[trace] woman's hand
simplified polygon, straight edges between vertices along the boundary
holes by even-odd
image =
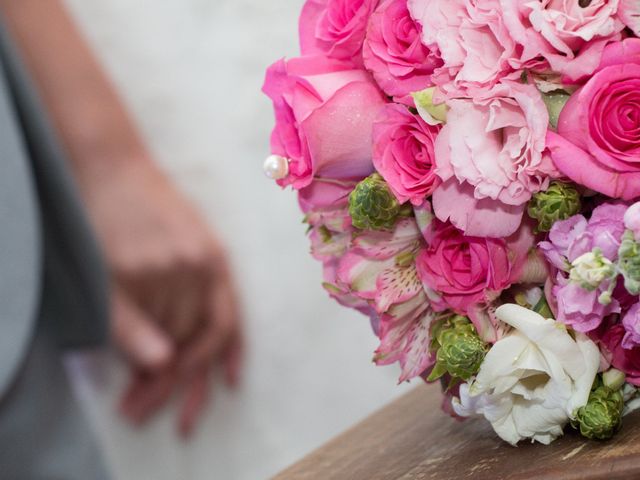
[[[181,432],[187,434],[192,430],[197,417],[205,405],[210,376],[217,366],[223,369],[227,383],[232,386],[238,381],[242,351],[242,335],[238,304],[226,255],[221,245],[189,203],[150,162],[138,161],[125,164],[99,183],[85,190],[89,212],[106,255],[114,282],[113,337],[133,365],[132,382],[122,400],[121,412],[136,423],[144,421],[168,400],[178,387],[184,388],[184,401],[179,423]]]

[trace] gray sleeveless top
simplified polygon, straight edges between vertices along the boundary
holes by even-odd
[[[99,252],[78,200],[78,196],[66,166],[64,155],[53,134],[30,80],[6,31],[0,22],[0,394],[5,390],[19,366],[36,328],[47,328],[64,347],[80,347],[94,345],[106,339],[108,314],[108,280]]]

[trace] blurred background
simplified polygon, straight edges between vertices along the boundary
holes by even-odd
[[[309,245],[294,193],[281,190],[263,176],[261,165],[268,152],[268,138],[273,122],[270,102],[260,92],[265,68],[279,57],[297,55],[297,17],[304,0],[66,0],[67,5],[117,87],[160,164],[199,207],[227,243],[239,285],[248,331],[248,354],[242,388],[234,394],[222,389],[213,393],[213,405],[192,440],[184,444],[175,434],[174,420],[167,411],[141,431],[125,424],[116,413],[117,399],[125,381],[125,369],[110,351],[67,359],[75,387],[105,449],[110,468],[117,480],[260,479],[273,475],[406,390],[407,386],[396,386],[396,368],[375,368],[370,359],[377,343],[364,316],[340,307],[328,298],[321,287],[321,268],[308,254]]]

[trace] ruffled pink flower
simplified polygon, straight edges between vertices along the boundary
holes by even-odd
[[[624,215],[628,209],[626,204],[619,203],[606,203],[600,205],[594,209],[589,220],[585,238],[591,238],[591,249],[598,248],[603,254],[607,258],[615,262],[618,258],[618,252],[625,229],[624,222]]]
[[[628,349],[635,348],[640,346],[640,303],[635,303],[626,313],[623,319],[622,323],[626,331],[625,335],[622,341],[623,348]]]
[[[505,25],[499,0],[408,0],[408,6],[412,16],[422,27],[424,43],[433,51],[438,50],[444,62],[443,68],[438,70],[433,77],[434,83],[450,94],[483,86],[491,86],[520,66],[516,50],[516,46]]]
[[[383,91],[388,95],[394,97],[397,101],[410,105],[414,105],[410,93],[423,90],[432,85],[430,77],[436,67],[442,66],[442,62],[438,55],[431,51],[421,40],[421,28],[411,17],[407,8],[407,0],[385,0],[379,6],[371,17],[363,48],[363,55],[365,67],[371,72]]]
[[[362,47],[369,19],[377,5],[379,0],[307,0],[302,10],[299,26],[301,53],[307,55],[321,53],[331,58],[353,62],[358,66],[362,66]]]
[[[376,169],[384,178],[395,195],[402,204],[408,201],[417,206],[423,204],[427,196],[431,194],[440,183],[440,179],[435,173],[435,164],[434,143],[440,127],[427,124],[420,116],[412,114],[406,107],[396,104],[388,104],[382,111],[374,125],[373,134],[374,147],[373,162]]]
[[[607,317],[613,314],[620,313],[620,304],[615,298],[608,305],[603,305],[599,300],[600,295],[606,290],[608,283],[593,291],[584,289],[580,285],[573,283],[565,276],[558,272],[556,280],[556,285],[553,289],[553,294],[556,299],[557,305],[557,320],[562,323],[571,326],[574,330],[582,332],[589,332],[597,328],[603,321]]]
[[[630,207],[625,213],[624,218],[624,222],[625,228],[633,232],[636,241],[640,242],[640,202],[637,202]]]
[[[337,179],[363,178],[373,172],[372,157],[372,125],[380,109],[385,103],[385,99],[367,72],[353,69],[352,65],[318,56],[279,60],[268,69],[263,90],[272,100],[275,112],[276,124],[271,137],[271,149],[273,153],[290,159],[288,176],[278,183],[283,186],[291,185],[298,190],[310,184],[315,176]]]
[[[624,26],[616,16],[619,0],[592,0],[588,2],[582,2],[578,0],[500,0],[505,22],[511,36],[518,44],[521,52],[520,60],[525,64],[541,57],[547,60],[552,70],[561,73],[574,81],[592,73],[598,65],[604,48],[609,42],[619,40]]]
[[[549,233],[548,241],[539,243],[539,248],[545,255],[547,259],[555,268],[565,271],[569,270],[572,262],[582,255],[598,248],[606,258],[614,262],[618,260],[618,252],[625,229],[623,219],[627,208],[625,204],[605,203],[594,209],[589,220],[581,215],[575,215],[565,220],[556,222]]]
[[[548,187],[550,177],[558,175],[549,157],[545,152],[545,138],[549,119],[547,110],[537,89],[532,85],[506,81],[469,99],[452,99],[447,102],[450,109],[447,115],[447,123],[436,140],[436,151],[437,173],[444,182],[433,194],[433,205],[436,216],[443,221],[448,220],[467,235],[496,238],[509,236],[518,229],[527,203],[533,194]]]
[[[618,16],[623,23],[637,36],[640,36],[640,3],[636,0],[621,0],[618,9]]]
[[[426,289],[440,293],[444,302],[455,312],[466,315],[477,306],[488,304],[503,291],[519,279],[527,259],[529,250],[533,247],[534,238],[530,229],[525,227],[508,239],[483,238],[466,236],[459,230],[449,224],[438,223],[432,240],[426,249],[422,250],[417,259],[418,273]],[[482,337],[487,334],[483,331],[485,325],[475,325]]]
[[[593,210],[590,220],[581,215],[576,215],[566,220],[554,223],[548,240],[540,243],[539,248],[555,270],[552,276],[552,297],[555,301],[555,311],[557,320],[570,326],[578,331],[589,332],[599,327],[606,317],[621,312],[621,302],[626,301],[622,296],[624,290],[614,290],[611,302],[605,305],[600,302],[600,295],[608,289],[612,280],[604,281],[594,289],[583,288],[580,284],[570,280],[569,275],[574,261],[583,255],[598,249],[610,262],[617,262],[618,252],[624,232],[623,216],[628,207],[622,204],[602,204]]]
[[[604,51],[601,64],[585,85],[572,95],[560,114],[557,133],[550,131],[547,140],[553,161],[558,169],[573,181],[610,197],[630,200],[640,196],[640,109],[640,38],[630,38],[618,43],[610,44]]]

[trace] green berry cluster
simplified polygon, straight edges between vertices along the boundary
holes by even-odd
[[[375,173],[358,183],[350,195],[349,200],[349,213],[352,219],[353,226],[359,229],[366,230],[392,230],[395,225],[397,220],[401,213],[402,207],[382,177],[379,174]]]
[[[437,348],[436,363],[427,381],[434,381],[446,374],[458,379],[467,380],[477,373],[483,361],[488,349],[487,344],[480,339],[473,326],[466,317],[455,316],[443,324],[435,334],[435,347]]]
[[[621,389],[613,389],[602,383],[602,380],[598,377],[590,394],[587,404],[576,411],[571,422],[572,426],[580,431],[581,435],[590,439],[605,440],[610,438],[618,431],[621,426],[624,403],[623,395]]]
[[[580,195],[576,189],[570,185],[562,182],[554,181],[546,191],[535,194],[528,205],[528,215],[539,223],[537,227],[538,232],[549,232],[555,222],[567,219],[580,211],[581,205]]]

